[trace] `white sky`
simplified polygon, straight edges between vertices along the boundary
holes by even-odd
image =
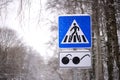
[[[7,16],[3,13],[2,16],[4,17],[0,18],[1,20],[2,18],[2,22],[0,22],[0,25],[9,27],[18,31],[21,36],[22,36],[25,42],[29,45],[34,47],[34,49],[36,49],[39,53],[40,51],[40,54],[46,58],[53,55],[52,52],[48,54],[47,50],[47,46],[48,45],[44,44],[50,40],[50,34],[51,36],[50,29],[49,31],[50,26],[47,21],[46,18],[52,18],[49,14],[49,12],[46,12],[44,3],[45,5],[46,0],[41,0],[41,3],[40,1],[40,0],[31,0],[31,4],[30,6],[32,7],[28,8],[28,5],[23,5],[24,9],[23,13],[22,11],[23,16],[20,16],[20,14],[18,18],[19,4],[18,0],[14,0],[14,2],[10,3],[7,9],[7,15]],[[22,20],[20,25],[19,21]],[[6,11],[6,10],[3,9],[3,12]],[[40,22],[38,25],[38,21],[40,20]],[[41,6],[40,3],[42,4]],[[24,15],[24,19],[23,17]],[[6,16],[6,20],[5,18]]]

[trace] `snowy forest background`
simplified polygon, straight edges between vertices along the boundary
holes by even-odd
[[[78,69],[78,74],[77,72],[78,80],[120,80],[120,0],[47,0],[44,8],[46,12],[48,12],[49,17],[48,15],[43,21],[43,17],[41,20],[42,7],[41,9],[41,0],[0,0],[0,80],[73,80],[73,71],[74,70],[70,69],[59,68],[58,49],[58,35],[57,37],[58,30],[57,21],[58,15],[69,14],[90,14],[92,18],[92,68],[90,69]],[[38,12],[37,17],[35,22],[39,25],[40,25],[42,21],[47,22],[45,23],[50,25],[49,26],[51,37],[45,45],[47,45],[48,50],[53,52],[55,54],[51,56],[53,57],[48,57],[48,59],[44,59],[44,57],[40,55],[37,51],[30,46],[26,45],[26,44],[23,40],[23,38],[19,37],[19,35],[17,31],[10,28],[5,23],[8,17],[9,13],[9,9],[11,9],[11,6],[15,6],[19,7],[16,10],[17,19],[19,22],[19,28],[24,28],[28,19],[32,19],[30,13],[31,15],[32,9],[32,3],[35,1],[39,1]],[[15,5],[15,2],[18,2],[19,5]],[[25,14],[27,9],[28,13],[29,14]],[[28,15],[27,20],[25,16]],[[37,25],[33,25],[34,27]],[[38,27],[42,27],[44,26],[40,26]],[[31,21],[28,22],[31,23]]]

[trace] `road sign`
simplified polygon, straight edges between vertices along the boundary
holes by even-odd
[[[59,61],[60,67],[68,68],[73,67],[85,68],[89,69],[87,68],[91,68],[91,55],[90,51],[77,51],[75,52],[60,52],[59,57]]]
[[[82,48],[91,47],[91,19],[90,15],[69,15],[65,16],[59,16],[59,47],[62,48]]]

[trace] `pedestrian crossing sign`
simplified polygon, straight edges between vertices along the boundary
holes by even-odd
[[[62,48],[84,48],[91,47],[91,41],[92,43],[91,36],[91,19],[90,15],[86,14],[83,14],[79,15],[75,15],[59,16],[58,22],[59,20],[58,24],[59,22],[58,27],[59,25],[59,47]]]

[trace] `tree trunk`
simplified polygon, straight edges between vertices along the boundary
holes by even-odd
[[[100,44],[101,46],[100,39],[100,31],[99,26],[100,28],[99,23],[99,16],[100,14],[99,13],[98,0],[93,0],[92,11],[93,11],[92,14],[92,20],[93,24],[92,22],[93,26],[94,34],[96,37],[95,36],[96,40],[96,45],[94,46],[96,51],[95,52],[95,60],[96,58],[95,63],[95,80],[104,80],[103,75],[103,67],[101,57],[101,48]]]
[[[108,42],[107,40],[108,55],[108,62],[107,60],[108,67],[108,71],[109,79],[107,80],[114,80],[113,75],[113,71],[114,61],[114,59],[116,63],[119,70],[118,69],[119,75],[119,80],[120,80],[120,68],[119,53],[119,47],[118,43],[117,30],[116,22],[115,13],[116,13],[114,4],[114,0],[107,0],[105,4],[105,8],[106,22],[107,36]]]

